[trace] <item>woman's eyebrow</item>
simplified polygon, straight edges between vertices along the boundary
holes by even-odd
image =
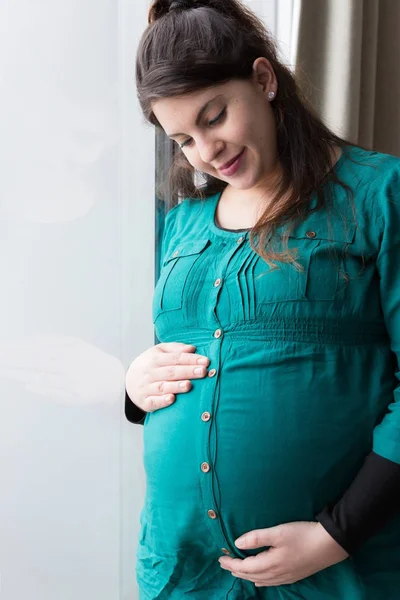
[[[208,101],[200,110],[196,118],[195,124],[198,126],[202,117],[205,112],[214,101],[222,96],[224,94],[218,94],[218,95]],[[186,134],[180,133],[176,133],[172,134],[167,134],[169,138],[170,137],[175,137],[184,135]]]

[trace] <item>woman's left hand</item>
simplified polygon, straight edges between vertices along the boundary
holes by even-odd
[[[328,533],[319,522],[293,522],[266,529],[253,530],[238,538],[235,543],[239,549],[255,549],[260,547],[271,546],[268,550],[260,552],[258,555],[240,559],[224,556],[219,559],[221,567],[231,571],[233,576],[253,582],[256,587],[269,586],[276,586],[294,583],[346,559],[349,555]]]

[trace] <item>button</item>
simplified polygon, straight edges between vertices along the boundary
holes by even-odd
[[[215,511],[213,510],[208,510],[207,514],[210,519],[217,519],[217,515]]]
[[[208,377],[214,377],[217,371],[215,370],[217,369],[211,369],[208,373]]]
[[[204,422],[208,422],[211,418],[211,414],[208,412],[203,412],[202,416],[201,414],[201,418]]]
[[[221,283],[221,279],[219,278],[217,279],[216,279],[214,283],[214,287],[218,287]]]
[[[224,554],[229,555],[230,555],[230,551],[228,549],[224,548],[221,549]]]
[[[177,251],[179,250],[175,251],[172,255],[173,258],[177,257],[179,255],[179,251]]]
[[[238,244],[240,244],[243,240],[244,239],[242,236],[238,238],[237,243]]]
[[[220,338],[222,334],[222,330],[221,329],[217,329],[214,333],[214,337],[216,338]]]
[[[314,239],[316,236],[317,235],[315,231],[307,231],[306,233],[306,237],[310,239]]]
[[[209,472],[210,470],[210,466],[207,462],[203,462],[201,465],[201,470],[205,473]]]

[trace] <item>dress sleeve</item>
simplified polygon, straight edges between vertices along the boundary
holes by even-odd
[[[389,335],[391,349],[396,359],[396,370],[395,375],[397,383],[393,393],[393,399],[381,423],[375,428],[373,436],[373,451],[382,456],[396,463],[400,464],[400,332],[400,271],[399,267],[400,255],[400,166],[387,180],[380,190],[380,205],[382,214],[380,218],[381,226],[381,244],[377,260],[377,269],[380,281],[380,294],[382,311],[385,325]]]
[[[379,280],[382,313],[390,341],[390,346],[395,358],[396,369],[395,376],[397,384],[393,392],[393,398],[382,420],[373,430],[373,442],[372,451],[352,484],[341,499],[335,505],[326,507],[316,517],[335,540],[349,553],[353,553],[370,537],[376,533],[394,516],[400,513],[400,342],[400,165],[400,160],[396,160],[396,168],[392,169],[379,183],[370,188],[376,208],[376,223],[379,229],[380,241],[376,264]]]

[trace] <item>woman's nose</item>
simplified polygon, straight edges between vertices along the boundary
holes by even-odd
[[[203,162],[208,164],[212,164],[223,148],[223,142],[220,141],[205,140],[198,142],[197,146],[198,146],[200,157]]]

